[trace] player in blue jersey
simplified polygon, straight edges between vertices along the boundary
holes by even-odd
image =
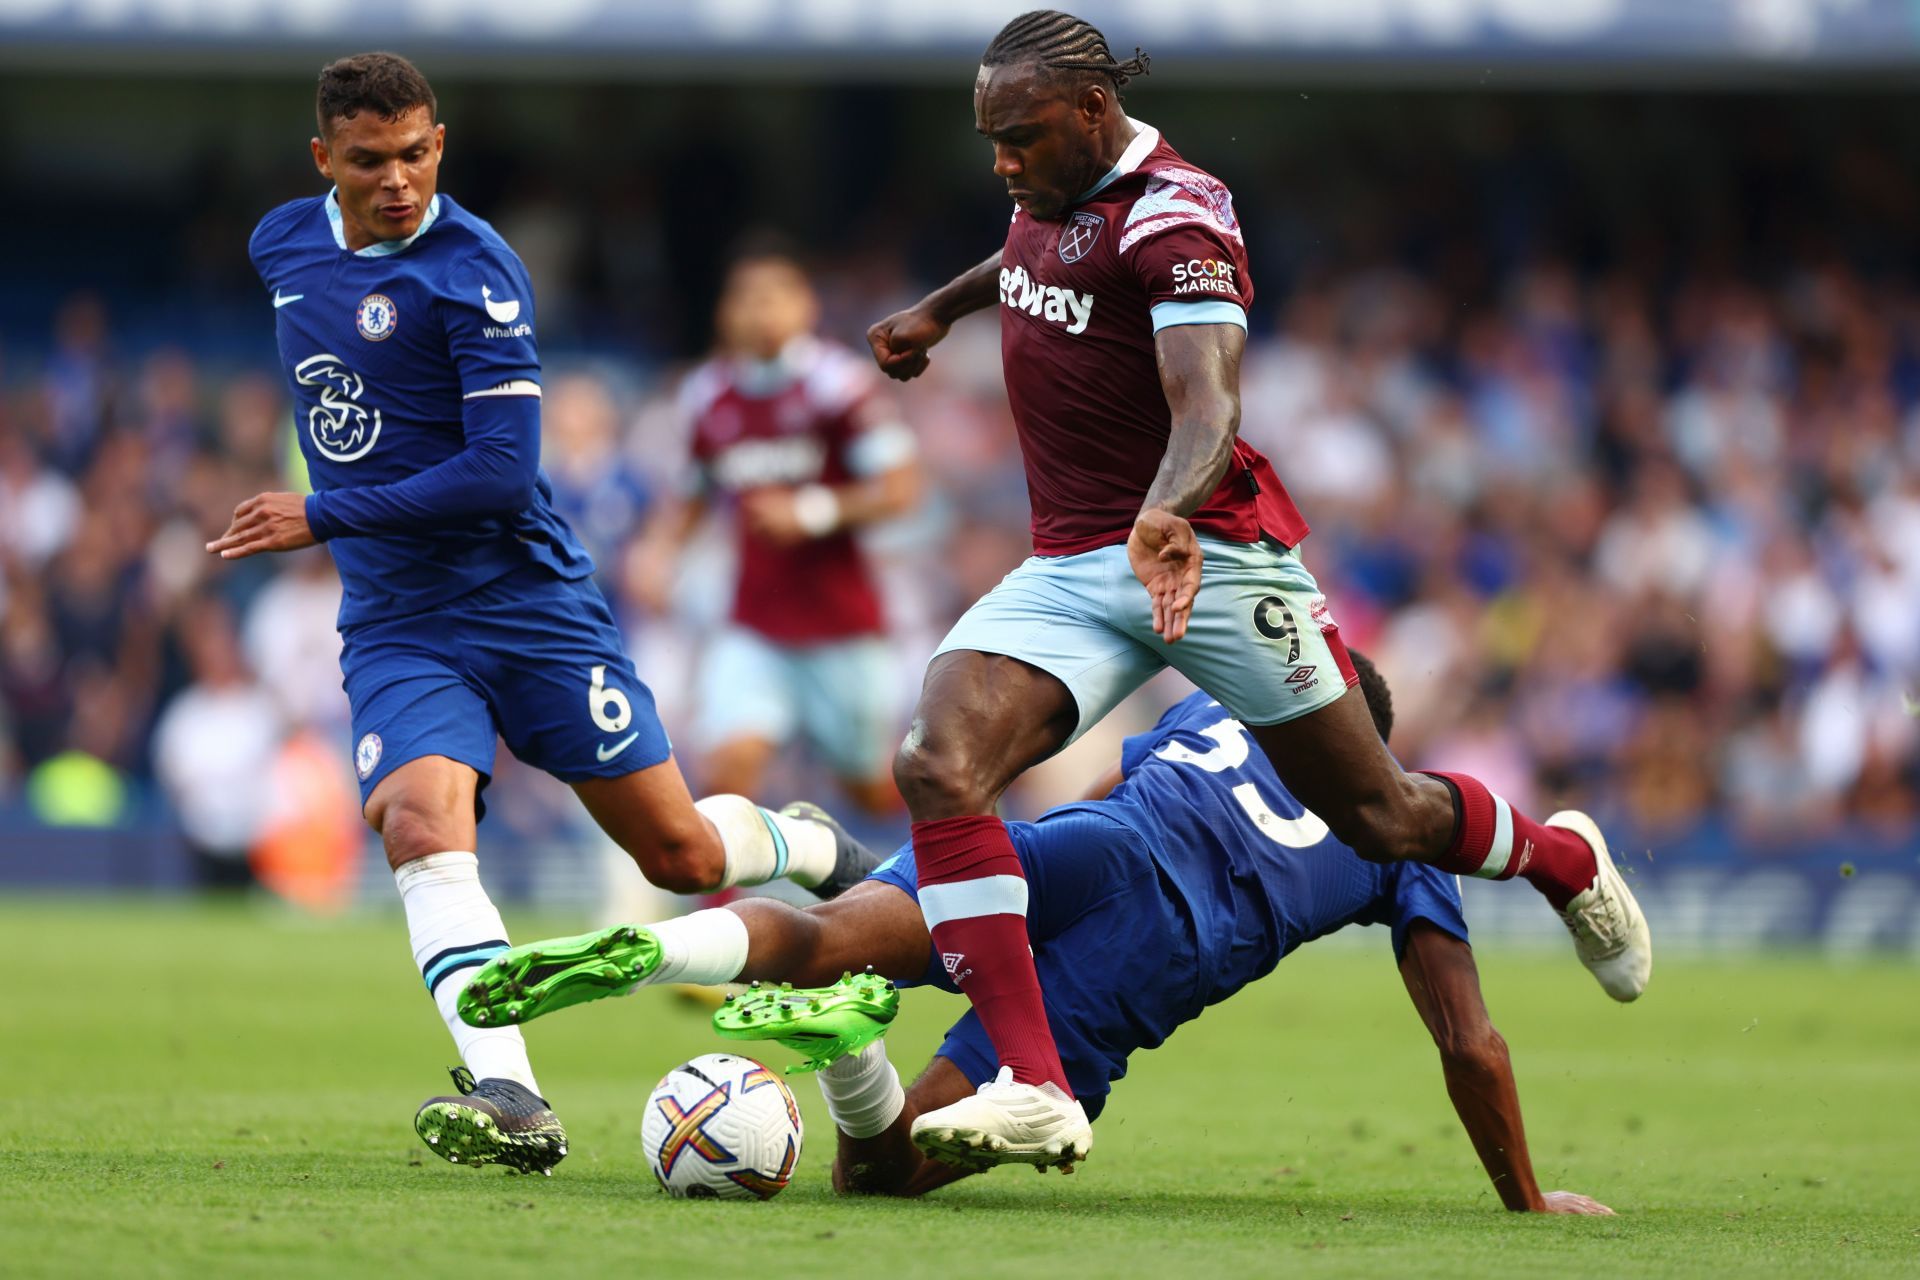
[[[416,1113],[416,1130],[448,1160],[548,1171],[565,1152],[564,1131],[539,1092],[518,1030],[467,1028],[452,1011],[459,976],[508,945],[499,914],[480,885],[474,848],[498,738],[519,758],[571,784],[595,820],[660,887],[693,893],[786,876],[829,897],[871,869],[870,855],[820,820],[765,811],[738,795],[692,801],[646,686],[639,681],[606,604],[589,579],[594,563],[553,507],[551,486],[539,466],[541,379],[533,289],[522,263],[493,228],[435,189],[446,135],[428,82],[405,58],[375,52],[338,60],[320,71],[312,159],[332,190],[273,209],[257,226],[248,248],[271,299],[312,494],[265,493],[244,501],[209,550],[230,559],[327,543],[342,579],[342,668],[352,710],[353,757],[366,819],[380,833],[404,903],[416,961],[466,1064],[454,1074],[461,1095],[431,1099]]]
[[[1027,930],[1069,1082],[1094,1117],[1134,1051],[1157,1046],[1184,1023],[1268,973],[1295,947],[1351,924],[1385,924],[1411,998],[1440,1050],[1449,1095],[1503,1201],[1510,1209],[1571,1213],[1611,1212],[1583,1195],[1540,1191],[1532,1172],[1509,1055],[1484,1006],[1454,877],[1423,864],[1363,862],[1287,791],[1245,727],[1202,693],[1170,709],[1150,732],[1127,739],[1119,765],[1087,801],[1054,809],[1034,823],[1009,823],[1029,888]],[[721,982],[744,978],[812,985],[867,966],[902,983],[957,988],[951,970],[965,959],[934,954],[927,920],[967,905],[937,900],[951,885],[920,888],[910,846],[841,898],[803,911],[761,898],[643,928],[635,926],[508,950],[475,974],[459,1001],[464,1015],[486,1022],[521,1021],[572,1004],[659,981]],[[1060,1149],[976,1151],[915,1123],[924,1114],[964,1101],[1003,1071],[975,1012],[962,1017],[911,1089],[903,1089],[877,1037],[891,1017],[890,999],[866,977],[823,990],[765,993],[749,1003],[771,1027],[722,1012],[730,1033],[784,1040],[830,1062],[819,1078],[841,1138],[834,1182],[842,1190],[915,1195],[1008,1159],[1071,1169],[1072,1153]],[[1391,728],[1391,699],[1377,671],[1356,652],[1362,691],[1383,737]]]

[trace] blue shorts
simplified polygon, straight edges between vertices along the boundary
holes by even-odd
[[[351,709],[354,761],[363,805],[388,773],[409,761],[436,754],[467,764],[479,773],[482,791],[491,778],[497,741],[503,739],[515,757],[566,782],[625,775],[667,761],[672,750],[648,688],[639,679],[605,601],[590,580],[562,580],[541,567],[519,570],[423,615],[358,624],[343,631],[342,671]],[[485,815],[476,792],[476,815]]]

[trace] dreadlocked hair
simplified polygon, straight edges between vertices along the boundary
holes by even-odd
[[[1006,24],[988,46],[981,58],[982,65],[995,66],[1034,62],[1051,70],[1098,74],[1111,82],[1117,94],[1134,76],[1148,75],[1151,59],[1136,46],[1135,56],[1124,62],[1116,61],[1102,32],[1087,21],[1061,11],[1037,10],[1022,14]]]

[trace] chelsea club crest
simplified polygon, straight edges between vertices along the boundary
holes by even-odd
[[[382,341],[392,335],[397,323],[397,314],[395,306],[391,299],[382,294],[371,294],[362,299],[356,311],[356,325],[361,336],[369,341]]]
[[[382,755],[383,743],[379,734],[368,732],[358,742],[355,753],[355,766],[358,777],[363,781],[369,778],[378,764]]]

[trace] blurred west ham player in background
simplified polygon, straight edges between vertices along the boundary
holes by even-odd
[[[314,493],[263,493],[243,502],[209,550],[231,559],[328,543],[344,588],[338,623],[364,817],[381,835],[405,909],[415,960],[466,1065],[454,1075],[461,1095],[431,1098],[416,1112],[416,1131],[447,1160],[546,1171],[566,1154],[564,1129],[539,1091],[518,1031],[468,1028],[452,1011],[460,975],[507,947],[504,927],[477,874],[476,834],[499,739],[520,759],[569,783],[593,817],[657,885],[691,893],[787,876],[827,897],[865,873],[856,848],[823,822],[763,810],[737,794],[693,801],[592,574],[594,563],[553,507],[551,485],[539,466],[542,386],[532,285],[518,257],[490,226],[435,190],[445,136],[427,80],[404,58],[377,52],[339,60],[320,72],[311,158],[333,189],[268,212],[252,235],[249,252],[274,306],[277,338]]]
[[[862,810],[879,816],[900,807],[889,765],[898,734],[895,681],[879,591],[855,533],[863,526],[901,515],[915,504],[922,488],[914,438],[865,356],[814,334],[820,308],[799,259],[772,237],[745,245],[730,267],[716,313],[717,354],[686,377],[679,400],[689,439],[688,485],[680,496],[661,503],[634,555],[635,594],[657,611],[669,608],[681,550],[705,514],[721,505],[734,520],[738,565],[728,628],[707,647],[698,684],[699,778],[705,790],[754,795],[774,753],[796,736],[807,740]]]

